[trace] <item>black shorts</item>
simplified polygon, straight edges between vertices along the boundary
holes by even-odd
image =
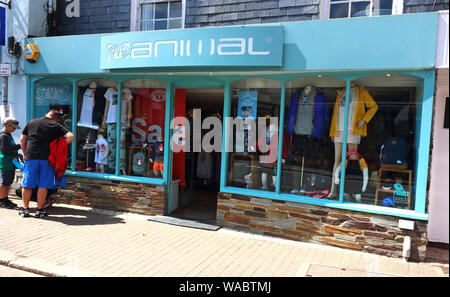
[[[9,186],[13,183],[15,175],[15,171],[14,170],[10,171],[0,172],[0,185],[5,186]]]

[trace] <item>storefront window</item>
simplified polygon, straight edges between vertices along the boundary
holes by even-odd
[[[99,78],[83,80],[77,83],[77,133],[76,146],[77,150],[76,155],[76,171],[107,173],[115,173],[115,166],[109,161],[115,158],[115,150],[111,148],[114,147],[115,143],[110,143],[107,138],[106,122],[114,121],[113,109],[109,109],[109,100],[114,100],[117,105],[117,96],[110,96],[107,94],[112,94],[112,90],[117,90],[117,83],[111,80]]]
[[[69,130],[72,131],[72,81],[61,79],[43,79],[35,82],[34,93],[34,110],[32,118],[37,118],[45,116],[52,108],[60,112],[60,124],[64,126]],[[70,168],[71,161],[71,146],[69,146],[68,157],[69,158],[67,163]]]
[[[228,172],[227,185],[236,187],[269,191],[276,191],[276,172],[278,153],[278,132],[280,108],[281,82],[264,78],[247,78],[231,84],[231,102],[230,115],[233,125],[229,130],[231,135],[227,135],[229,143],[228,160]]]
[[[339,195],[331,191],[333,183],[332,179],[334,150],[333,144],[329,136],[330,126],[330,118],[337,92],[341,88],[345,86],[345,80],[330,77],[315,76],[299,78],[286,83],[286,98],[285,121],[283,141],[283,155],[281,186],[281,192],[321,199],[337,199]]]
[[[122,91],[121,130],[122,130],[119,151],[120,173],[124,175],[149,177],[156,178],[163,178],[164,161],[164,141],[165,120],[166,88],[165,83],[157,80],[149,79],[135,79],[123,83]]]
[[[345,128],[343,119],[346,93],[344,88],[339,90],[332,113],[330,134],[335,145],[334,182],[334,188],[338,190],[342,176],[342,167],[345,166],[344,194],[344,202],[362,203],[402,209],[414,209],[414,199],[416,166],[415,162],[417,153],[418,129],[421,120],[416,116],[421,107],[419,103],[421,81],[417,78],[404,75],[384,74],[364,77],[351,82],[350,97],[347,117],[347,145],[346,160],[341,162],[340,153],[342,149],[342,138]]]

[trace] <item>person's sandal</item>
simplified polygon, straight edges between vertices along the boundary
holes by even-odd
[[[29,208],[26,208],[20,207],[19,211],[19,215],[22,217],[29,217],[30,215],[30,213]]]
[[[36,209],[35,214],[35,218],[42,218],[46,216],[47,216],[47,212],[44,208],[42,209]]]
[[[4,198],[0,200],[0,207],[6,208],[9,209],[15,209],[17,206],[18,205],[12,202],[7,198]]]

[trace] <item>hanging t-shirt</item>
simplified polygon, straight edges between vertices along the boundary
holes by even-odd
[[[108,158],[103,159],[107,153],[107,151],[108,143],[104,137],[100,138],[99,137],[96,141],[96,146],[94,162],[106,165],[108,164]]]
[[[212,153],[207,153],[203,151],[199,153],[197,161],[197,176],[198,178],[209,179],[213,177],[213,157]]]
[[[87,88],[84,93],[83,98],[79,121],[78,124],[91,126],[92,125],[93,113],[95,102],[94,98],[96,89],[93,89]]]
[[[356,95],[357,97],[357,87],[353,87],[350,91],[350,102],[349,106],[348,123],[348,130],[352,130],[353,121],[355,110],[357,100]],[[338,118],[338,131],[344,131],[345,108],[345,92],[344,95],[339,99]]]
[[[311,135],[314,127],[314,102],[316,94],[316,90],[311,90],[308,95],[304,94],[304,90],[300,95],[297,110],[296,120],[295,122],[294,133],[298,135]]]
[[[112,88],[108,88],[104,96],[108,101],[109,107],[107,116],[106,123],[116,123],[117,117],[118,94],[118,92]],[[127,109],[128,105],[127,102],[133,98],[132,95],[131,90],[125,87],[122,91],[122,99],[121,124],[125,124],[127,120]]]

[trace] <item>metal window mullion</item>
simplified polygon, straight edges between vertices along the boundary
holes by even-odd
[[[74,136],[76,140],[77,138],[77,89],[77,85],[75,79],[72,84],[72,128],[72,133]],[[77,141],[72,141],[71,146],[71,170],[75,172],[76,166],[76,149]],[[88,165],[87,163],[86,166]]]
[[[345,176],[346,178],[345,173],[346,166],[345,166],[347,146],[348,128],[348,118],[350,99],[350,88],[351,80],[347,78],[346,82],[345,103],[344,111],[345,117],[344,116],[343,135],[342,147],[341,162],[340,180],[339,195],[339,202],[342,203],[344,202],[344,194]],[[334,171],[332,174],[332,181],[334,176],[334,175]]]
[[[278,132],[279,130],[278,141],[278,151],[277,168],[276,177],[277,175],[276,186],[276,193],[278,194],[280,193],[281,185],[281,178],[282,162],[283,140],[284,127],[283,122],[284,124],[285,110],[285,82],[283,82],[282,85],[281,89],[281,93],[280,112],[279,125]]]
[[[231,97],[231,91],[230,82],[226,81],[224,88],[224,104],[222,121],[223,125],[222,130],[223,128],[222,143],[221,164],[220,187],[221,193],[226,186],[228,161],[228,154],[227,150],[229,143],[229,139],[230,139],[229,135],[230,131],[229,131],[226,119],[230,117]]]
[[[173,153],[171,149],[172,131],[170,127],[170,123],[173,117],[174,107],[174,91],[172,82],[166,82],[166,95],[165,118],[164,141],[164,152],[163,181],[165,181],[167,186],[167,198],[168,196],[167,205],[167,213],[170,214],[171,203],[172,187],[172,161]]]
[[[428,172],[429,164],[430,151],[433,115],[434,88],[435,82],[435,70],[430,70],[424,78],[422,94],[422,101],[421,114],[416,116],[420,117],[420,124],[419,131],[416,131],[416,138],[418,132],[420,141],[417,148],[416,178],[415,182],[416,186],[414,211],[417,213],[425,214],[426,212]]]
[[[116,175],[120,175],[120,150],[121,122],[121,112],[122,100],[121,96],[122,90],[122,84],[120,81],[118,84],[118,89],[117,100],[118,100],[117,105],[117,109],[116,130],[116,148],[115,155],[116,153],[115,160],[116,161],[115,168],[115,173]]]

